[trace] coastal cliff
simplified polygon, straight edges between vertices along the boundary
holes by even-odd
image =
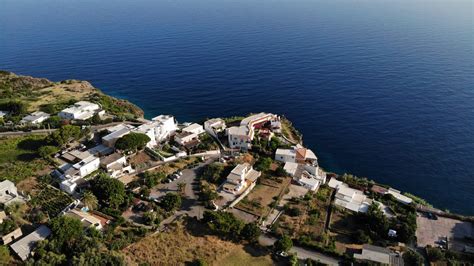
[[[76,101],[85,100],[100,104],[106,112],[122,119],[134,119],[143,118],[144,113],[142,109],[127,100],[118,99],[105,94],[86,81],[74,80],[66,80],[58,82],[54,82],[44,78],[38,78],[27,76],[17,75],[7,71],[0,71],[0,106],[11,101],[19,102],[23,104],[24,111],[31,112],[40,110],[49,113],[56,112]]]

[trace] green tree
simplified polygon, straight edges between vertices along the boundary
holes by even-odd
[[[143,149],[146,145],[151,139],[146,134],[133,132],[124,136],[117,140],[115,144],[115,148],[125,151],[134,151]]]
[[[255,167],[256,170],[264,172],[269,170],[272,163],[273,162],[271,158],[269,157],[260,157],[258,161],[256,162]]]
[[[52,116],[43,122],[45,123],[43,124],[50,124],[48,125],[52,128],[59,128],[62,124],[62,119],[58,116]]]
[[[9,250],[7,246],[1,245],[0,248],[0,265],[9,265],[11,261],[11,258]]]
[[[200,178],[204,179],[212,183],[220,183],[221,180],[223,175],[224,169],[225,169],[223,164],[215,162],[205,166],[200,176]]]
[[[75,256],[73,257],[71,265],[86,266],[100,265],[107,266],[119,266],[126,265],[121,256],[110,251],[99,251],[95,249],[91,249],[84,253],[79,254],[79,256]]]
[[[49,142],[58,146],[63,146],[69,142],[70,141],[79,139],[81,136],[81,130],[79,126],[68,125],[64,125],[59,129],[55,131],[50,135],[48,137]]]
[[[287,252],[293,247],[293,243],[292,239],[288,236],[287,235],[283,235],[282,238],[278,239],[274,244],[274,247],[276,251],[282,251]]]
[[[142,174],[143,180],[145,185],[149,187],[149,188],[153,188],[154,186],[158,185],[159,182],[166,177],[166,174],[161,172],[153,172],[147,171]]]
[[[53,219],[50,223],[50,227],[52,232],[52,236],[51,243],[53,248],[56,252],[61,253],[58,251],[65,250],[62,248],[67,247],[69,251],[73,246],[73,244],[81,238],[83,233],[82,223],[77,219],[67,216],[61,216]]]
[[[162,199],[160,203],[161,207],[165,210],[169,212],[177,209],[181,207],[182,201],[181,197],[178,194],[174,193],[167,193]]]
[[[126,195],[125,188],[124,184],[118,180],[110,177],[104,174],[100,174],[92,183],[92,191],[97,198],[101,201],[113,208],[117,208],[126,201]]]
[[[16,100],[12,100],[2,103],[0,103],[0,110],[8,111],[10,115],[15,116],[23,115],[27,113],[27,104],[23,102]]]
[[[213,232],[220,236],[229,238],[233,238],[235,239],[239,237],[244,226],[243,222],[235,217],[232,213],[219,211],[216,212],[212,211],[205,211],[203,216],[203,220]]]
[[[440,249],[434,247],[428,246],[426,248],[427,256],[429,261],[434,262],[438,261],[444,258],[444,255]]]
[[[424,260],[422,256],[419,254],[411,250],[406,251],[408,252],[403,253],[403,258],[405,265],[412,266],[419,265],[423,265]]]
[[[45,145],[47,146],[43,146],[38,149],[38,155],[42,157],[43,159],[47,160],[51,159],[51,156],[59,151],[59,150],[60,149],[55,146]]]
[[[247,223],[243,228],[241,234],[242,237],[250,242],[256,242],[261,234],[261,230],[260,229],[256,223]]]
[[[98,200],[96,196],[91,192],[90,191],[86,191],[83,196],[83,202],[86,207],[91,210],[93,210],[97,208],[98,206]]]

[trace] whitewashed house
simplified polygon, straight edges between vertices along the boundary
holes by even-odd
[[[238,127],[231,127],[227,129],[227,133],[228,137],[229,147],[233,149],[239,149],[245,151],[250,150],[253,137],[249,133],[249,132],[248,128],[244,126],[240,126]]]
[[[253,115],[246,118],[241,121],[240,126],[236,127],[232,127],[227,129],[228,140],[230,148],[236,149],[240,149],[244,151],[251,149],[251,144],[253,139],[255,135],[255,131],[263,128],[266,124],[270,123],[270,127],[274,130],[273,125],[279,124],[280,118],[276,115],[269,113],[261,113]]]
[[[50,116],[50,115],[44,112],[40,111],[38,111],[31,113],[31,114],[24,117],[22,119],[20,122],[22,124],[31,124],[35,125],[40,124],[44,121],[48,119]]]
[[[187,132],[192,133],[198,135],[199,135],[205,132],[205,131],[202,125],[195,123],[192,124],[182,129],[183,132]]]
[[[0,182],[0,203],[1,203],[7,206],[13,203],[18,202],[25,202],[25,200],[23,196],[19,194],[15,185],[12,181],[8,180],[3,180],[5,181]]]
[[[93,117],[95,114],[100,112],[101,110],[100,106],[97,104],[85,101],[80,101],[72,105],[58,113],[58,116],[62,118],[62,119],[71,120],[86,120]]]
[[[78,183],[82,181],[84,177],[98,170],[100,166],[100,159],[93,155],[91,155],[86,157],[78,162],[74,164],[68,163],[64,164],[57,169],[54,173],[62,180],[63,180],[60,184],[60,188],[64,191],[70,194],[74,193],[74,192],[78,185]]]
[[[141,125],[140,126],[133,130],[133,132],[147,135],[150,139],[150,140],[146,145],[146,147],[151,148],[155,147],[157,144],[155,131],[156,127],[157,126],[152,123],[149,123]]]
[[[133,126],[124,124],[120,124],[106,129],[109,134],[105,135],[106,136],[102,137],[102,144],[108,147],[114,147],[115,144],[118,139],[130,133],[134,128]]]
[[[158,143],[162,142],[166,140],[171,137],[172,134],[174,134],[178,127],[176,121],[174,117],[170,115],[160,115],[153,118],[152,119],[153,123],[156,125],[155,132],[155,138]]]
[[[226,181],[222,187],[224,191],[234,194],[237,194],[246,188],[250,186],[255,184],[256,180],[261,176],[261,172],[254,170],[252,166],[247,163],[242,164],[238,164],[231,172],[227,177]]]
[[[313,164],[313,165],[317,164],[317,158],[313,151],[302,146],[298,144],[298,145],[294,146],[290,149],[277,149],[275,153],[275,160],[283,162],[294,162],[302,164]]]
[[[112,154],[107,156],[103,158],[101,158],[100,163],[101,166],[111,177],[116,178],[120,177],[126,174],[129,174],[135,172],[135,170],[128,163],[125,156],[119,153],[114,153]]]
[[[225,121],[223,119],[219,118],[213,118],[215,119],[210,119],[204,122],[204,128],[207,133],[215,137],[217,137],[217,133],[219,133],[225,131],[226,127]]]
[[[372,200],[368,198],[362,191],[351,188],[346,184],[333,178],[328,183],[329,187],[336,189],[335,201],[333,202],[337,205],[355,212],[360,212],[364,213],[367,212],[368,208],[372,203]]]
[[[198,135],[194,133],[188,132],[183,131],[183,132],[176,134],[174,137],[175,142],[182,146],[186,146],[188,143],[195,142],[199,142]]]
[[[91,227],[96,229],[97,230],[102,230],[104,226],[101,220],[93,215],[87,212],[80,210],[76,209],[72,209],[65,213],[65,215],[81,221],[82,225],[87,228]]]

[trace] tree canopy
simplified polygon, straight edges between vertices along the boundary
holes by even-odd
[[[125,151],[134,151],[138,150],[143,149],[146,145],[151,139],[145,134],[132,132],[118,139],[116,143],[115,144],[115,148]]]
[[[93,180],[92,185],[92,191],[97,198],[102,202],[114,208],[117,208],[126,201],[126,195],[125,188],[124,184],[118,180],[110,177],[105,174],[100,174],[97,178]]]
[[[162,199],[160,203],[161,207],[167,211],[172,211],[177,209],[181,207],[182,201],[181,197],[178,194],[174,193],[167,193]]]
[[[280,251],[288,252],[293,246],[293,242],[289,236],[285,235],[283,235],[282,238],[278,239],[274,244],[274,246],[275,250]]]
[[[81,136],[81,130],[79,126],[69,125],[65,125],[55,131],[50,135],[48,137],[49,142],[57,146],[63,146],[72,140],[76,140],[80,138]]]

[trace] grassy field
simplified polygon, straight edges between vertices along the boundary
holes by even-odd
[[[38,157],[36,151],[40,146],[44,144],[44,136],[29,136],[25,137],[5,138],[0,139],[0,180],[8,179],[15,182],[18,182],[28,177],[35,175],[40,171],[41,171],[47,166],[46,162]]]
[[[242,245],[222,240],[214,236],[196,236],[189,232],[183,224],[178,224],[166,232],[160,233],[143,239],[124,249],[125,258],[128,265],[138,265],[145,262],[151,265],[183,265],[187,263],[193,262],[199,259],[204,261],[211,265],[273,265],[272,261],[269,255],[263,254],[258,254],[258,252]]]
[[[280,183],[274,180],[264,178],[249,194],[247,197],[237,204],[236,208],[252,213],[258,216],[264,217],[268,215],[271,209],[271,203],[275,201],[282,192],[288,185],[292,178],[279,178]]]
[[[277,232],[281,234],[285,234],[297,239],[302,236],[308,236],[312,241],[319,242],[326,242],[320,237],[323,233],[327,215],[327,209],[330,203],[331,189],[325,186],[319,188],[317,193],[307,198],[297,200],[293,200],[288,203],[287,208],[283,215],[279,218]],[[324,245],[327,243],[321,243]]]

